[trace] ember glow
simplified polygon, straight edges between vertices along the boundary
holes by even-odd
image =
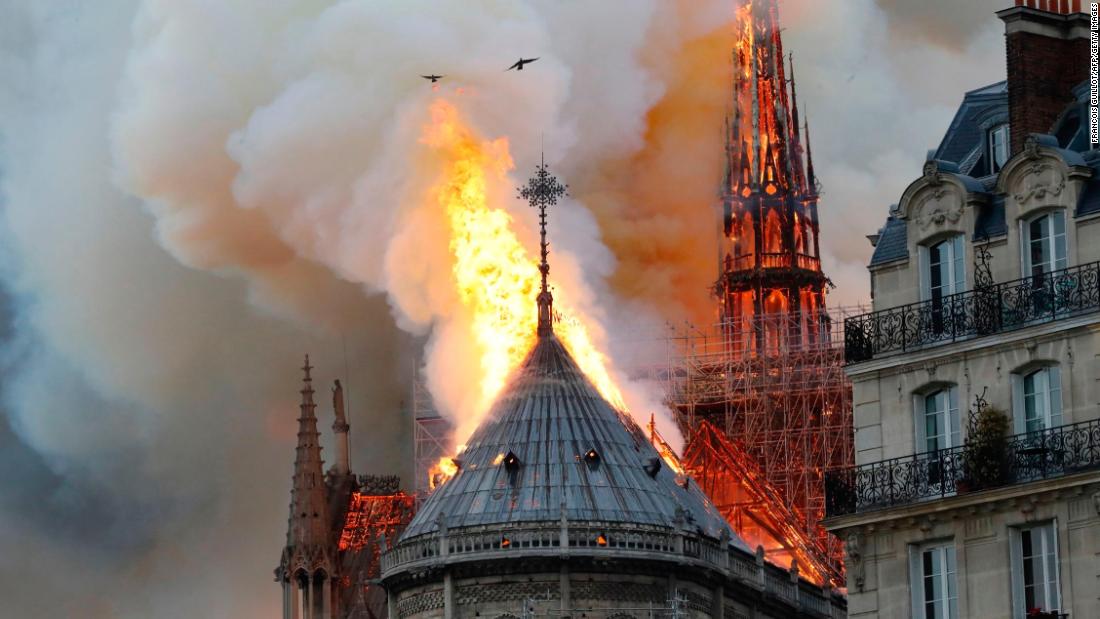
[[[438,461],[429,471],[429,488],[434,489],[455,475],[459,469],[457,462],[453,458],[447,457],[441,457]]]
[[[514,370],[535,344],[537,320],[535,299],[540,285],[535,256],[522,245],[513,216],[506,210],[491,204],[489,187],[491,183],[518,185],[506,176],[514,168],[507,139],[481,140],[463,121],[457,107],[443,98],[432,103],[430,124],[425,127],[422,142],[445,157],[446,163],[442,178],[430,193],[449,225],[453,281],[479,352],[480,396],[473,409],[458,411],[454,440],[460,444],[472,433]],[[558,290],[555,301],[559,314],[554,331],[604,398],[619,409],[625,408],[622,393],[611,377],[606,355],[594,345],[585,318],[571,308],[567,290]],[[439,472],[448,474],[442,465]]]

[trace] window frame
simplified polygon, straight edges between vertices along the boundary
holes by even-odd
[[[1010,125],[1007,121],[993,126],[987,132],[987,146],[986,153],[989,163],[989,170],[990,174],[997,174],[1011,158],[1011,141]],[[998,146],[1003,146],[1004,161],[999,163],[997,162]],[[995,139],[998,134],[1003,134],[1003,141],[999,142]]]
[[[940,245],[945,245],[949,250],[950,258],[946,261],[950,266],[946,271],[950,276],[952,280],[948,286],[939,286],[948,289],[941,294],[940,300],[951,295],[966,292],[967,278],[965,257],[966,253],[965,233],[955,233],[947,236],[939,237],[923,243],[919,246],[921,301],[933,301],[932,284],[932,266],[931,259],[932,249]]]
[[[1050,364],[1039,366],[1031,366],[1013,373],[1013,419],[1014,433],[1019,434],[1037,432],[1064,425],[1064,407],[1062,377],[1059,364]],[[1027,411],[1028,397],[1028,378],[1042,375],[1042,390],[1038,390],[1033,394],[1043,396],[1037,400],[1042,406],[1041,416],[1037,418],[1041,423],[1041,427],[1029,427]]]
[[[935,436],[942,436],[945,444],[935,449],[946,449],[962,446],[961,419],[958,401],[958,386],[953,384],[938,384],[919,391],[914,394],[915,453],[924,453],[934,451],[927,446],[929,438],[927,431],[928,405],[928,399],[944,393],[944,408],[937,412],[943,414],[943,431]]]
[[[954,539],[948,539],[909,545],[909,583],[912,616],[916,618],[927,618],[927,605],[936,603],[936,599],[929,601],[926,596],[926,579],[937,577],[934,571],[932,576],[926,575],[924,568],[924,557],[927,552],[939,551],[940,583],[943,593],[942,601],[944,613],[935,615],[935,619],[958,619],[958,584],[957,551]]]
[[[1038,277],[1069,267],[1068,224],[1065,209],[1053,209],[1031,214],[1020,219],[1020,244],[1022,277]],[[1047,217],[1047,225],[1043,226],[1049,245],[1049,254],[1044,263],[1049,266],[1037,274],[1035,271],[1031,249],[1035,239],[1032,238],[1031,229],[1033,223]],[[1059,237],[1061,237],[1061,244],[1062,256],[1057,255]],[[1055,226],[1055,222],[1061,220],[1061,233],[1059,234]]]
[[[1044,602],[1053,593],[1056,604],[1050,608],[1036,606],[1045,611],[1061,611],[1064,601],[1061,591],[1061,557],[1057,519],[1010,527],[1010,546],[1011,560],[1010,565],[1013,613],[1014,619],[1026,619],[1029,608],[1027,603],[1024,576],[1023,537],[1025,532],[1049,530],[1049,538],[1040,536],[1044,544],[1049,543],[1050,547],[1040,554],[1043,573]],[[1048,571],[1053,571],[1053,579],[1049,578]]]

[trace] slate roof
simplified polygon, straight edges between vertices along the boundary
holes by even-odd
[[[540,338],[460,455],[460,471],[428,497],[401,537],[402,541],[437,530],[440,514],[445,514],[448,530],[471,526],[526,522],[559,522],[563,505],[568,519],[682,527],[719,539],[725,530],[734,545],[751,552],[692,480],[685,485],[664,462],[654,478],[644,468],[660,456],[634,422],[620,415],[598,392],[553,334]],[[521,463],[512,472],[503,460],[511,452]],[[599,461],[591,463],[584,455],[594,449]]]
[[[958,164],[960,173],[972,176],[984,176],[989,174],[988,163],[985,159],[985,132],[990,126],[1008,121],[1007,82],[1003,81],[966,93],[962,103],[934,155],[935,159]]]
[[[979,211],[976,218],[973,240],[977,241],[1000,236],[1007,233],[1005,218],[1005,196],[993,194],[990,198],[990,202]]]
[[[909,258],[907,242],[907,226],[905,221],[890,215],[880,232],[870,263],[871,267],[902,259]]]
[[[973,236],[974,241],[1006,234],[1005,196],[996,194],[997,175],[989,173],[986,157],[986,129],[1008,120],[1007,85],[1002,81],[967,93],[938,148],[928,155],[943,173],[955,175],[970,192],[988,195],[988,202],[977,214]],[[1051,135],[1035,135],[1041,146],[1056,149],[1069,165],[1090,167],[1094,173],[1084,187],[1077,206],[1076,217],[1100,213],[1100,151],[1090,150],[1087,138],[1087,104],[1089,93],[1088,82],[1084,81],[1074,89],[1077,102],[1069,105],[1051,129]],[[908,257],[906,238],[906,222],[891,215],[879,233],[879,239],[869,265],[873,267]]]
[[[1085,154],[1084,161],[1093,171],[1092,177],[1087,181],[1078,204],[1076,215],[1082,216],[1100,212],[1100,151],[1093,151]]]

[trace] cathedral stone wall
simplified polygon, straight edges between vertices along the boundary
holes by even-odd
[[[669,611],[672,597],[678,595],[682,617],[737,619],[782,617],[786,614],[772,614],[764,607],[754,608],[735,600],[721,589],[709,588],[698,583],[676,579],[673,575],[631,575],[588,572],[575,572],[564,578],[561,573],[524,573],[452,579],[453,619],[523,617],[525,608],[537,616],[567,616],[597,619],[625,619],[649,617],[651,611],[664,616]],[[447,577],[440,577],[439,581],[406,589],[393,596],[391,608],[396,611],[394,619],[446,619]],[[569,597],[563,610],[563,593]],[[716,603],[716,595],[722,595],[721,603]]]

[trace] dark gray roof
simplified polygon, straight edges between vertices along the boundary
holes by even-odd
[[[1100,151],[1093,150],[1086,153],[1083,158],[1085,162],[1092,170],[1092,175],[1085,185],[1077,207],[1077,216],[1082,216],[1100,212]]]
[[[975,241],[1002,236],[1007,233],[1005,218],[1005,195],[991,194],[989,203],[983,206],[977,213],[973,237]]]
[[[973,176],[984,176],[989,174],[988,164],[985,160],[985,133],[991,126],[1008,121],[1007,83],[1003,81],[967,93],[934,156],[938,160],[948,161],[958,164],[960,173]]]
[[[720,539],[724,530],[736,546],[749,550],[692,480],[685,484],[664,462],[654,478],[644,469],[658,454],[635,423],[621,415],[603,399],[558,340],[552,335],[542,337],[494,404],[489,415],[467,443],[458,473],[429,496],[402,535],[403,540],[437,530],[441,513],[449,530],[469,526],[560,520],[563,506],[569,521],[581,520],[683,527]],[[502,461],[511,452],[521,463],[512,473]],[[599,461],[589,463],[584,454],[594,449]]]
[[[902,259],[908,259],[907,232],[907,226],[905,221],[890,215],[880,232],[869,266],[875,266]]]

